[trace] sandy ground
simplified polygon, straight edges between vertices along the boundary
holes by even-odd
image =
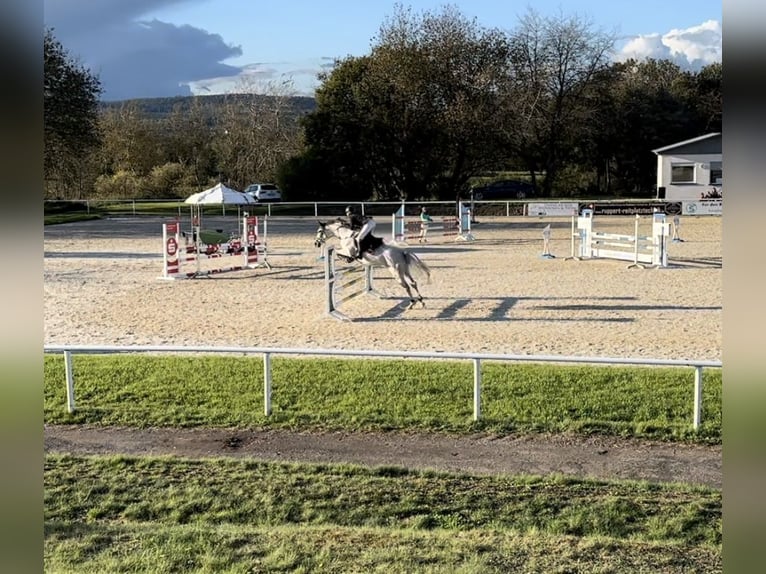
[[[316,222],[313,218],[270,219],[268,225],[268,260],[272,267],[241,271],[185,281],[162,281],[162,232],[157,219],[124,219],[69,224],[46,228],[44,244],[44,340],[46,344],[131,344],[216,345],[445,351],[720,360],[722,343],[722,252],[721,219],[717,217],[683,218],[679,231],[684,243],[670,243],[670,268],[627,269],[628,262],[612,260],[571,261],[570,219],[505,218],[483,219],[474,226],[475,242],[457,242],[432,232],[428,246],[412,245],[431,269],[431,281],[420,280],[427,307],[405,310],[404,293],[383,268],[375,270],[376,288],[383,297],[361,296],[344,303],[342,311],[354,320],[343,324],[327,315],[323,265],[313,244]],[[634,225],[631,217],[602,217],[593,223],[597,230],[631,234]],[[542,227],[552,223],[550,250],[556,259],[543,259]],[[236,229],[235,219],[206,221],[211,228]],[[236,264],[231,257],[207,260],[202,267]],[[378,234],[385,236],[391,229],[380,221]],[[639,233],[648,233],[649,219]]]
[[[523,218],[482,219],[474,228],[475,242],[459,242],[432,234],[427,245],[412,246],[431,268],[431,282],[420,281],[427,307],[405,311],[404,291],[382,270],[375,270],[376,288],[382,295],[353,298],[341,308],[353,321],[342,323],[327,315],[323,263],[313,245],[315,219],[270,219],[268,226],[268,260],[272,267],[215,275],[201,280],[163,281],[161,222],[155,219],[127,219],[77,223],[45,228],[44,247],[44,340],[46,344],[132,344],[213,345],[508,353],[721,360],[722,284],[721,218],[685,218],[679,230],[683,243],[670,243],[670,268],[628,269],[627,262],[611,260],[571,261],[571,220]],[[481,473],[545,474],[558,473],[597,478],[621,478],[701,484],[722,487],[722,446],[680,445],[606,437],[549,436],[459,437],[412,433],[309,433],[252,429],[131,429],[66,425],[45,427],[45,452],[153,454],[199,457],[230,456],[277,460],[388,465]],[[595,221],[596,230],[628,234],[633,230],[634,218],[610,217]],[[542,228],[552,225],[550,251],[556,258],[543,260]],[[232,218],[208,221],[210,228],[236,229]],[[207,263],[218,266],[235,264],[218,258]],[[379,235],[386,236],[387,227],[380,223]]]

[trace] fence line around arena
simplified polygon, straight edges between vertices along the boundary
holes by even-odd
[[[473,421],[479,421],[481,414],[481,384],[482,378],[481,361],[489,361],[629,365],[676,367],[689,367],[694,369],[693,414],[693,427],[696,431],[701,425],[703,368],[722,368],[722,362],[715,360],[692,360],[670,359],[595,357],[543,355],[526,355],[416,351],[354,350],[292,348],[206,346],[139,345],[126,346],[86,345],[43,345],[44,353],[63,353],[67,388],[67,410],[71,413],[75,411],[75,399],[72,354],[158,353],[181,354],[186,353],[263,355],[264,377],[264,415],[269,416],[272,410],[271,401],[272,376],[271,369],[271,355],[294,355],[429,359],[452,360],[470,360],[473,364]]]
[[[656,210],[662,211],[669,205],[675,206],[673,211],[668,210],[667,215],[701,216],[722,215],[722,199],[676,200],[640,198],[634,199],[592,199],[558,200],[554,198],[534,199],[462,200],[471,209],[472,219],[477,215],[477,208],[490,205],[503,205],[505,217],[558,215],[572,204],[601,208],[598,215],[632,215],[638,213],[647,215]],[[393,207],[392,211],[401,205],[401,201],[364,201],[294,201],[270,202],[244,205],[224,204],[202,206],[206,212],[226,215],[228,211],[236,212],[239,218],[243,207],[254,214],[277,215],[286,211],[294,212],[295,208],[306,207],[303,215],[317,217],[331,213],[341,214],[344,207],[350,203],[359,206],[363,215],[374,212],[376,216],[389,216],[388,208]],[[78,200],[48,199],[44,203],[55,204],[66,204],[83,206],[86,212],[107,206],[107,211],[135,216],[147,213],[146,205],[168,205],[166,215],[177,213],[179,218],[189,210],[189,204],[183,203],[183,199],[82,199]],[[405,201],[408,206],[438,208],[450,213],[456,205],[455,201],[435,200]],[[547,213],[539,213],[539,206],[544,206]],[[148,215],[160,215],[150,208]],[[124,206],[120,210],[115,206]]]

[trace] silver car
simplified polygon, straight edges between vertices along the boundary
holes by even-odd
[[[258,202],[278,202],[282,200],[281,192],[276,185],[267,183],[254,183],[247,187],[244,192],[249,195]]]

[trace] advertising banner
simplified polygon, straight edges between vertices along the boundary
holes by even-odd
[[[578,202],[529,202],[527,209],[527,215],[540,217],[545,216],[568,216],[577,215],[579,206]]]
[[[722,215],[722,198],[717,198],[715,199],[704,199],[689,201],[683,201],[682,214],[685,215]]]
[[[581,208],[593,209],[594,215],[651,215],[657,212],[665,213],[669,215],[680,214],[682,207],[681,202],[636,202],[627,201],[623,202],[617,202],[586,204],[581,204]]]

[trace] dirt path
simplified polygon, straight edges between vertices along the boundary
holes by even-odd
[[[248,457],[271,461],[327,463],[351,463],[369,466],[400,466],[409,468],[489,474],[501,473],[546,475],[553,473],[600,479],[631,479],[658,482],[678,482],[722,488],[722,451],[720,446],[704,446],[621,439],[610,437],[580,437],[564,435],[537,435],[490,437],[456,437],[434,434],[398,433],[294,432],[279,430],[253,431],[234,430],[96,427],[72,425],[60,426],[45,426],[45,451],[53,453],[155,455],[172,455],[184,457]]]

